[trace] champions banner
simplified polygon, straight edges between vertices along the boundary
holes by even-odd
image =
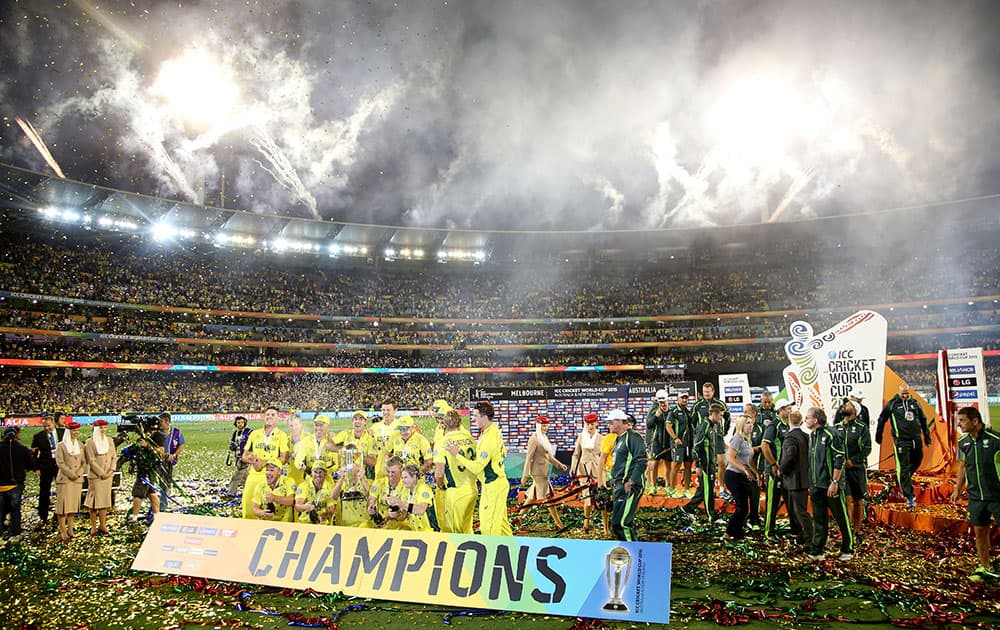
[[[348,596],[441,605],[639,622],[669,622],[671,544],[659,543],[490,536],[382,530],[159,513],[130,568],[134,570],[343,594]]]

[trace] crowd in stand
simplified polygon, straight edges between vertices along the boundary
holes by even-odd
[[[0,300],[0,327],[33,330],[26,334],[7,332],[0,341],[0,356],[19,359],[295,367],[479,367],[653,364],[777,364],[784,361],[783,341],[797,316],[752,314],[767,310],[814,308],[807,318],[817,333],[842,319],[846,312],[814,309],[950,298],[952,303],[879,309],[890,321],[890,330],[920,333],[889,337],[889,354],[928,353],[943,347],[973,346],[995,349],[997,335],[989,330],[932,333],[939,329],[996,325],[998,309],[993,296],[1000,271],[1000,249],[982,249],[974,259],[944,258],[930,271],[912,256],[899,258],[894,272],[873,283],[869,269],[852,261],[814,263],[806,256],[793,265],[774,265],[773,257],[757,251],[737,270],[727,267],[660,269],[630,266],[575,269],[494,267],[398,269],[363,265],[339,270],[318,266],[313,258],[275,265],[276,257],[202,248],[150,248],[139,243],[91,241],[79,244],[35,234],[4,234],[0,239],[0,290],[35,294],[49,298],[8,297]],[[274,400],[296,408],[349,406],[368,394],[361,379],[339,379],[326,375],[275,380],[258,376],[223,381],[103,372],[97,378],[23,372],[0,382],[0,410],[83,409],[98,411],[174,408],[180,410],[249,409]],[[770,337],[776,342],[617,350],[511,351],[475,347],[509,344],[578,344],[739,340]],[[569,318],[642,317],[689,313],[692,318],[655,322],[487,323],[479,322],[383,322],[387,317],[498,318]],[[376,318],[380,321],[331,322],[306,319],[157,312],[123,307],[127,303],[181,308]],[[176,338],[243,342],[361,344],[350,349],[171,343]],[[453,398],[452,383],[431,382],[418,395],[392,392],[401,401],[417,404],[426,396]],[[392,351],[362,344],[442,345],[446,350]],[[163,338],[153,341],[82,338],[89,333]],[[117,307],[66,303],[81,299],[120,303]],[[923,368],[913,368],[921,387],[933,382]],[[700,318],[706,313],[752,313],[738,317]],[[959,266],[964,282],[944,281]],[[990,365],[990,391],[996,391],[996,370]],[[632,380],[626,372],[596,378]]]
[[[972,262],[964,254],[941,254],[931,269],[919,258],[905,257],[896,262],[894,272],[872,283],[871,270],[853,260],[812,262],[809,257],[798,258],[795,265],[748,264],[738,270],[662,269],[648,267],[570,269],[529,267],[519,270],[500,268],[396,270],[389,267],[357,267],[348,273],[317,267],[315,258],[276,264],[272,257],[190,248],[150,248],[119,243],[104,248],[99,241],[75,246],[39,237],[9,235],[3,240],[4,290],[84,299],[211,309],[388,317],[516,318],[533,317],[603,317],[660,314],[757,311],[913,301],[925,299],[996,294],[996,278],[1000,273],[1000,249],[985,250]],[[969,270],[964,282],[955,282],[955,266]]]
[[[666,321],[630,326],[626,323],[563,324],[540,327],[534,324],[507,325],[461,324],[449,323],[436,326],[393,323],[381,323],[377,326],[349,323],[342,325],[306,320],[281,321],[244,318],[237,324],[228,316],[202,316],[191,322],[190,316],[158,313],[143,315],[129,310],[75,306],[70,313],[0,307],[0,326],[44,330],[170,338],[187,338],[244,341],[324,343],[449,345],[454,346],[520,344],[583,344],[685,341],[787,337],[789,317],[746,316],[745,320],[713,319],[686,321]],[[890,330],[923,330],[996,324],[1000,313],[992,308],[943,311],[887,312]],[[814,314],[811,321],[817,330],[836,324],[844,314]],[[53,302],[48,308],[65,309],[65,305]]]

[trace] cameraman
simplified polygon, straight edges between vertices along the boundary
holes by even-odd
[[[247,425],[247,419],[243,416],[237,416],[234,421],[234,430],[231,436],[229,447],[230,454],[235,455],[235,468],[228,487],[228,494],[233,495],[241,494],[248,475],[249,465],[243,458],[244,451],[249,437],[252,431]]]
[[[180,430],[171,426],[171,416],[169,412],[162,412],[159,417],[159,434],[162,438],[161,461],[161,477],[162,485],[159,492],[160,504],[164,509],[167,505],[169,489],[173,482],[173,471],[178,461],[179,456],[183,450],[186,442]]]
[[[125,447],[119,460],[131,462],[131,466],[135,471],[136,477],[132,490],[132,509],[129,520],[137,522],[140,518],[139,513],[143,499],[149,499],[151,513],[155,516],[160,510],[160,497],[158,491],[159,477],[162,468],[160,464],[162,458],[164,434],[156,430],[147,438],[145,434],[141,432],[138,441]]]

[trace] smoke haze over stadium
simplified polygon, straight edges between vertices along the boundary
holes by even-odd
[[[0,161],[50,172],[14,117],[28,118],[68,177],[124,190],[265,213],[372,223],[439,227],[604,229],[719,225],[840,214],[996,194],[1000,137],[1000,10],[995,2],[573,2],[551,3],[465,1],[412,4],[381,2],[143,2],[8,2],[0,15],[0,102],[4,103]]]

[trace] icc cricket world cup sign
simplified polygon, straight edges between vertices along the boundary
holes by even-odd
[[[875,311],[863,310],[852,315],[826,331],[816,335],[808,322],[796,321],[790,327],[792,339],[784,345],[791,364],[783,370],[785,384],[792,400],[802,407],[819,407],[832,415],[837,405],[855,389],[860,389],[867,401],[876,401],[876,407],[881,405],[885,372],[887,320]]]

